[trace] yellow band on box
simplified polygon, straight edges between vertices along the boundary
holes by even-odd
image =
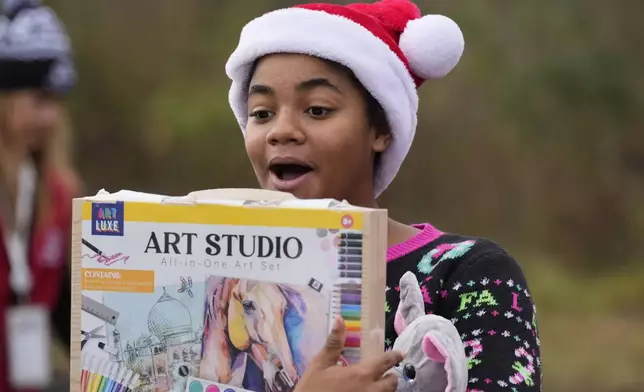
[[[154,271],[148,270],[101,269],[91,268],[82,268],[81,273],[81,288],[85,290],[123,292],[138,293],[154,293]]]
[[[361,213],[338,210],[322,210],[282,207],[278,208],[243,207],[209,204],[184,205],[180,204],[161,204],[137,202],[124,202],[124,222],[133,222],[176,223],[252,226],[338,229],[349,228],[357,230],[363,230],[363,218]],[[92,201],[83,202],[82,214],[82,220],[92,220]],[[347,226],[347,221],[351,222],[350,228]]]

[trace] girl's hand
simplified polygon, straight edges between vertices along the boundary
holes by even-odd
[[[330,334],[323,349],[311,362],[295,388],[295,392],[324,392],[328,391],[339,392],[395,392],[397,385],[397,377],[391,373],[383,375],[389,370],[403,360],[402,353],[391,351],[369,358],[365,358],[360,364],[345,366],[337,366],[344,345],[345,337],[345,324],[341,318],[337,318]]]

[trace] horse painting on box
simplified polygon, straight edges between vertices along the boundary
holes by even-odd
[[[307,286],[296,286],[260,281],[211,276],[206,281],[204,331],[200,377],[209,380],[249,390],[265,392],[285,392],[292,391],[307,364],[323,345],[328,331],[329,309],[330,304],[328,294],[318,292]]]

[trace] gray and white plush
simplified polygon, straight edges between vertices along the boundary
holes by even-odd
[[[416,276],[411,272],[406,272],[400,280],[400,303],[395,318],[395,327],[398,337],[394,343],[393,349],[403,352],[405,356],[404,361],[392,370],[398,377],[397,392],[465,392],[468,380],[468,369],[464,345],[457,330],[450,321],[440,316],[425,314],[423,297]]]

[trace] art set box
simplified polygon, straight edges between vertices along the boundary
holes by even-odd
[[[126,191],[107,193],[73,200],[71,392],[117,392],[133,390],[145,392],[292,391],[312,357],[322,348],[335,315],[341,315],[347,323],[348,335],[341,362],[351,363],[384,349],[383,335],[384,321],[387,210],[359,208],[336,200],[301,200],[285,193],[246,189],[223,189],[194,192],[180,198]]]

